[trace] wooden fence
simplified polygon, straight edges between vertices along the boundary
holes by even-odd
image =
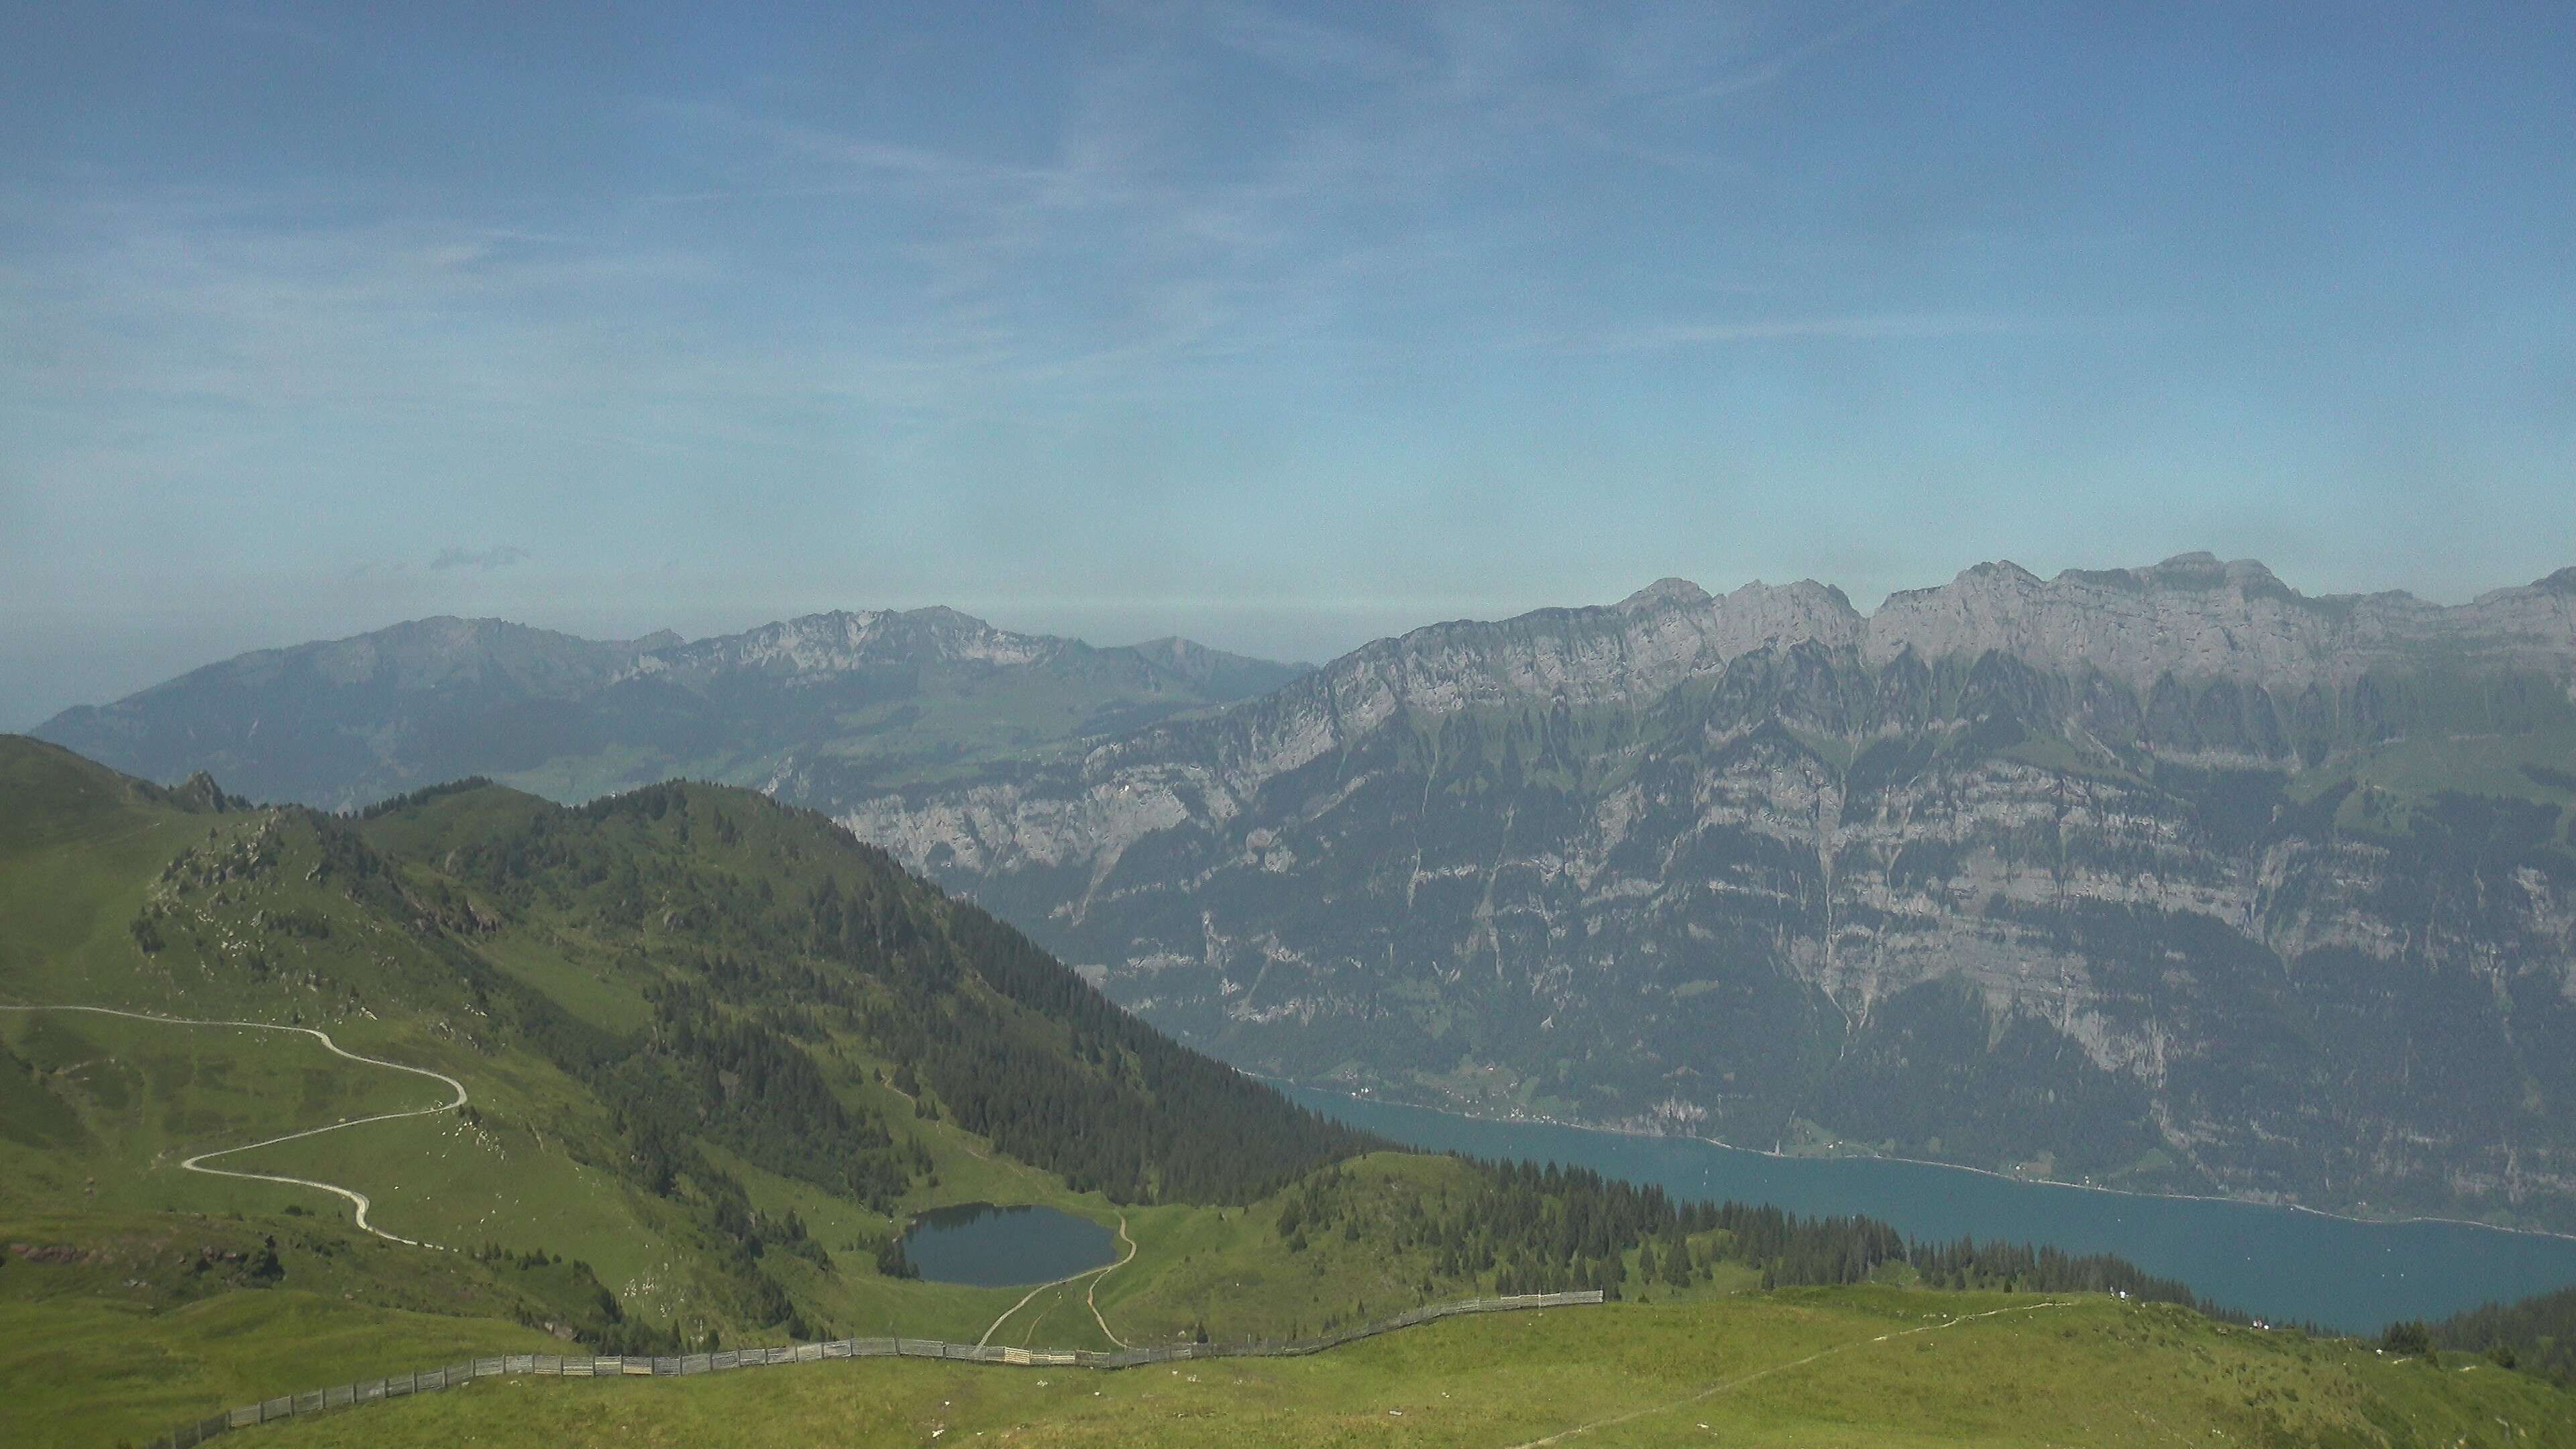
[[[1029,1349],[898,1337],[854,1339],[659,1357],[523,1354],[486,1357],[247,1404],[179,1428],[151,1442],[149,1449],[184,1449],[225,1433],[281,1419],[401,1398],[486,1378],[533,1375],[573,1378],[659,1378],[842,1359],[901,1357],[992,1364],[1113,1370],[1178,1361],[1233,1357],[1291,1357],[1317,1353],[1368,1337],[1453,1316],[1601,1303],[1604,1295],[1597,1291],[1507,1296],[1425,1306],[1400,1315],[1310,1339],[1173,1345],[1110,1351]]]

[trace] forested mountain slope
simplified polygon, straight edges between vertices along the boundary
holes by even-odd
[[[474,1094],[464,1113],[283,1144],[236,1165],[354,1187],[372,1196],[379,1230],[455,1248],[490,1241],[578,1253],[600,1267],[616,1298],[659,1323],[739,1328],[833,1321],[883,1299],[873,1272],[840,1273],[831,1252],[881,1253],[906,1206],[940,1198],[942,1168],[1039,1195],[1088,1194],[1108,1204],[1245,1203],[1369,1144],[1129,1017],[1009,928],[921,883],[823,818],[724,786],[660,786],[575,810],[478,782],[419,793],[352,819],[149,786],[30,739],[0,737],[0,1003],[110,1007],[167,1017],[322,1028],[347,1050],[445,1072]],[[16,1165],[0,1194],[27,1210],[90,1203],[145,1212],[297,1195],[178,1172],[173,1152],[255,1140],[346,1101],[344,1117],[444,1101],[417,1080],[341,1066],[299,1042],[83,1014],[0,1015]],[[292,1089],[245,1091],[275,1071]]]
[[[1670,580],[1615,606],[1432,627],[1370,646],[1224,716],[1139,730],[1060,766],[883,797],[842,813],[852,828],[1028,929],[1154,1022],[1247,1067],[1484,1112],[1527,1112],[1772,1146],[1885,1151],[2160,1190],[2217,1191],[2345,1210],[2457,1214],[2576,1227],[2576,569],[2448,609],[2396,594],[2306,599],[2257,565],[2190,556],[2149,568],[2037,577],[1994,564],[1861,615],[1831,588],[1750,586],[1722,599]]]
[[[818,614],[688,643],[667,632],[631,642],[591,641],[496,620],[425,619],[342,640],[262,651],[206,667],[112,704],[66,710],[34,732],[136,776],[168,781],[205,770],[249,797],[348,809],[430,783],[481,774],[568,803],[677,776],[787,789],[791,798],[848,798],[973,767],[1044,757],[1074,742],[1264,692],[1300,671],[1171,639],[1112,649],[1000,630],[951,609]]]
[[[1983,1308],[1965,1293],[2094,1293],[2189,1302],[2190,1291],[2119,1262],[1992,1243],[1910,1244],[1882,1223],[1697,1202],[1576,1172],[1380,1151],[1124,1015],[1010,929],[905,873],[822,817],[724,786],[659,786],[573,809],[475,781],[418,792],[356,817],[248,805],[202,779],[173,790],[121,776],[40,741],[0,737],[0,1376],[13,1386],[12,1428],[34,1446],[136,1439],[238,1402],[461,1355],[581,1346],[634,1353],[877,1331],[1062,1347],[1315,1332],[1439,1299],[1584,1286],[1670,1308],[1699,1333],[1857,1313],[1930,1324]],[[974,1200],[1047,1203],[1113,1226],[1136,1250],[1111,1271],[1032,1291],[915,1280],[894,1237],[913,1211]],[[2183,1313],[2112,1355],[2131,1377],[2171,1334],[2214,1331]],[[1623,1391],[1608,1381],[1564,1385],[1556,1410],[1607,1413]],[[1792,1285],[1834,1285],[1846,1297],[1754,1307]],[[2477,1404],[2528,1409],[2528,1388],[2503,1384]],[[2333,1379],[2349,1351],[2296,1347]],[[333,1186],[370,1200],[363,1231]],[[753,1436],[798,1431],[796,1423],[735,1422]],[[1319,1406],[1369,1389],[1322,1382]]]
[[[2427,1341],[2440,1348],[2488,1355],[2492,1361],[2549,1379],[2563,1387],[2576,1387],[2576,1286],[2506,1304],[2489,1304],[2426,1326]]]

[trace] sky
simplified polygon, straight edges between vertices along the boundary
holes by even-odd
[[[2403,589],[2454,602],[2576,562],[2576,5],[1844,3],[1282,5],[1233,0],[921,6],[192,4],[11,6],[0,18],[0,729],[126,693],[218,657],[440,613],[492,615],[604,637],[727,631],[812,610],[952,604],[1004,625],[1117,643],[1174,632],[1240,651],[1314,660],[1422,623],[1616,599],[1658,578],[1835,582],[1862,605],[2000,557],[2039,571],[2141,564],[2189,549],[2260,558],[2307,592]]]

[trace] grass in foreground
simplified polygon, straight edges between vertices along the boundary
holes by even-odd
[[[1738,1443],[1839,1445],[2264,1444],[2540,1446],[2576,1444],[2576,1400],[2531,1378],[2472,1366],[2391,1360],[2350,1344],[2225,1328],[2178,1309],[2095,1298],[2056,1299],[1863,1288],[1795,1291],[1725,1300],[1564,1310],[1442,1323],[1302,1360],[1220,1361],[1110,1373],[876,1361],[832,1363],[653,1382],[505,1381],[260,1430],[283,1448],[433,1444],[681,1446],[994,1442],[1027,1445],[1522,1445],[1579,1430],[1583,1445]]]
[[[344,1364],[343,1382],[374,1364],[374,1372],[442,1362],[478,1353],[556,1351],[565,1346],[540,1332],[503,1321],[384,1309],[308,1292],[231,1293],[169,1309],[97,1299],[32,1302],[0,1296],[0,1440],[17,1449],[50,1449],[144,1441],[205,1413],[208,1400],[241,1404],[281,1392],[280,1384],[316,1387]]]

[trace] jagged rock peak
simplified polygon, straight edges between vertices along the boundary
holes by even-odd
[[[1726,615],[1769,609],[1819,609],[1832,613],[1857,614],[1842,589],[1807,578],[1779,586],[1755,579],[1722,596],[1713,596],[1694,581],[1669,576],[1640,589],[1612,607],[1619,614],[1712,613]]]
[[[924,651],[953,661],[974,660],[1005,666],[1030,664],[1082,646],[1064,639],[1018,634],[994,628],[983,620],[942,605],[903,611],[829,611],[776,622],[733,635],[714,637],[648,657],[642,671],[750,669],[772,674],[820,674],[863,668],[879,661],[916,658]]]
[[[2210,552],[2198,551],[2177,555],[2148,568],[2127,570],[2132,576],[2151,586],[2209,589],[2233,587],[2244,593],[2278,593],[2296,595],[2265,564],[2253,559],[2222,561]]]
[[[2429,651],[2516,661],[2562,675],[2576,674],[2576,621],[2561,600],[2576,591],[2576,569],[2451,610],[2402,593],[2311,598],[2293,590],[2259,560],[2224,560],[2206,551],[2180,554],[2147,567],[2063,571],[2047,580],[2009,559],[1977,564],[1942,586],[1893,592],[1873,615],[1862,616],[1839,589],[1811,580],[1776,586],[1756,580],[1719,597],[1682,578],[1661,579],[1612,606],[1540,610],[1496,622],[1463,621],[1429,626],[1365,648],[1327,668],[1333,678],[1415,708],[1437,711],[1534,695],[1574,701],[1648,698],[1684,678],[1715,671],[1737,656],[1768,648],[1855,648],[1875,664],[1909,653],[1927,659],[2000,653],[2050,671],[2102,673],[2144,691],[2161,678],[2236,678],[2292,688],[2343,679]]]
[[[231,801],[210,773],[201,770],[191,774],[182,784],[172,790],[170,799],[182,808],[197,813],[224,813]]]
[[[1712,597],[1696,583],[1679,577],[1665,577],[1640,589],[1615,606],[1623,612],[1645,612],[1704,607],[1712,602]]]
[[[1910,601],[1962,591],[1998,596],[2081,593],[2100,590],[2131,592],[2146,590],[2206,591],[2233,588],[2245,594],[2271,594],[2289,598],[2301,598],[2260,561],[2251,559],[2223,561],[2207,550],[2177,554],[2150,566],[2106,569],[2068,568],[2047,581],[2012,560],[1985,561],[1962,571],[1947,585],[1897,591],[1889,596],[1889,602]]]
[[[909,610],[860,610],[838,609],[797,616],[757,626],[741,634],[719,638],[745,639],[763,636],[817,638],[829,637],[854,638],[891,627],[912,626],[920,628],[972,633],[995,632],[987,621],[946,606],[933,605]]]
[[[2014,586],[2037,585],[2041,582],[2036,575],[2011,560],[1994,560],[1975,565],[1958,575],[1959,581],[1976,580],[1989,580]]]
[[[2296,689],[2318,682],[2353,680],[2374,667],[2432,657],[2509,662],[2563,676],[2576,673],[2576,621],[2545,581],[2531,588],[2501,591],[2451,609],[2399,592],[2311,597],[2290,588],[2260,561],[2185,553],[2145,568],[2065,571],[2045,583],[2010,563],[1979,565],[1943,587],[1893,593],[1869,622],[1867,656],[1882,661],[1909,650],[1925,657],[2003,652],[2045,669],[2101,672],[2143,690],[2168,673],[2182,679],[2225,677]]]
[[[1737,613],[1763,609],[1813,611],[1820,617],[1835,620],[1828,629],[1846,624],[1856,629],[1864,618],[1854,607],[1843,589],[1811,579],[1803,579],[1778,586],[1755,580],[1741,586],[1717,602],[1722,610]]]

